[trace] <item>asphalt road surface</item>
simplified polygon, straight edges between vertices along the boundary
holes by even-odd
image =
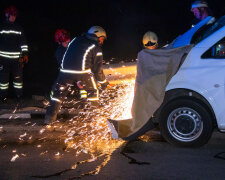
[[[95,180],[120,180],[171,179],[171,180],[178,179],[184,180],[187,179],[225,179],[225,134],[220,133],[215,130],[210,140],[205,146],[198,148],[179,148],[171,145],[162,138],[157,127],[154,130],[150,131],[140,139],[130,142],[124,142],[113,151],[112,154],[103,154],[100,158],[94,159],[85,151],[78,155],[74,149],[67,149],[66,145],[61,137],[66,133],[61,128],[56,129],[41,131],[46,128],[43,125],[43,112],[35,112],[37,116],[34,118],[26,119],[27,114],[22,112],[32,111],[32,108],[25,109],[21,112],[21,119],[16,117],[12,118],[0,118],[0,180],[14,180],[47,179],[53,180],[70,179],[78,179],[76,178]],[[126,80],[135,77],[135,65],[128,68],[124,67],[129,73],[125,72],[123,68],[119,68],[115,71],[116,67],[113,69],[108,69],[107,75],[115,84],[120,82],[121,78]],[[0,108],[0,115],[8,114],[7,106],[6,109]],[[121,76],[117,71],[121,71],[125,76]],[[96,169],[100,170],[95,175]],[[9,111],[14,112],[14,108]],[[130,68],[134,69],[131,72]]]
[[[180,148],[172,146],[163,140],[158,130],[154,129],[146,134],[144,139],[139,140],[128,143],[126,142],[115,150],[112,154],[110,159],[97,175],[81,175],[90,172],[103,163],[105,158],[104,156],[92,162],[88,162],[78,165],[76,169],[71,169],[72,166],[77,163],[90,158],[88,154],[83,153],[78,156],[75,156],[75,150],[65,151],[65,145],[62,141],[58,141],[55,137],[60,136],[60,132],[58,133],[53,131],[48,133],[49,134],[48,138],[44,140],[39,138],[29,143],[18,143],[14,141],[2,141],[0,147],[0,174],[1,180],[16,179],[14,180],[25,179],[74,179],[78,178],[87,179],[106,180],[110,179],[115,180],[128,179],[126,180],[149,179],[220,179],[224,179],[225,175],[225,134],[220,133],[215,131],[211,139],[205,146],[198,148]],[[43,127],[36,126],[37,130]],[[5,134],[9,132],[10,131],[4,132]]]

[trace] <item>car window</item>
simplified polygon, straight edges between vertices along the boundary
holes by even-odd
[[[223,38],[223,39],[219,41],[219,42],[214,45],[202,55],[202,58],[206,59],[207,58],[225,59],[225,38]]]
[[[206,25],[199,29],[192,38],[191,43],[192,44],[196,44],[203,40],[224,26],[225,26],[225,16],[222,16],[222,17],[213,23],[211,24]]]

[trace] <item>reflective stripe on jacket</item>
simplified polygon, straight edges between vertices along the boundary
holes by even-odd
[[[80,74],[85,73],[89,71],[93,73],[96,80],[99,81],[105,81],[105,76],[103,72],[103,67],[102,63],[103,59],[103,55],[101,47],[98,45],[97,41],[87,38],[86,34],[81,36],[76,38],[75,38],[70,42],[68,47],[63,57],[60,71],[62,72],[76,74]]]
[[[27,54],[28,50],[28,45],[27,45],[23,30],[19,25],[15,23],[11,23],[7,21],[0,25],[0,57],[2,57],[12,59],[16,59],[20,57],[22,55],[20,54]]]

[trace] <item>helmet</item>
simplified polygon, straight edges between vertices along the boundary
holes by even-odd
[[[150,31],[149,31],[145,33],[143,37],[142,42],[145,48],[146,47],[155,46],[158,42],[158,38],[156,34],[154,32]]]
[[[18,15],[18,11],[17,11],[16,7],[12,6],[10,6],[6,8],[5,11],[5,15],[7,18],[11,15],[17,16]]]
[[[64,29],[57,29],[55,33],[55,41],[58,43],[66,42],[66,41],[70,40],[70,34]]]
[[[103,37],[107,38],[105,30],[103,28],[99,26],[92,26],[88,31],[89,34],[94,34],[98,37]]]
[[[198,7],[196,8],[204,7],[208,7],[208,5],[206,1],[194,1],[191,6],[191,9],[195,8]]]

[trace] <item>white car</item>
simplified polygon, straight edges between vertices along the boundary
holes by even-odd
[[[171,80],[167,86],[164,102],[155,114],[154,120],[158,122],[162,136],[169,142],[175,145],[189,147],[200,146],[208,142],[212,134],[214,128],[218,128],[220,132],[225,132],[225,15],[211,24],[208,24],[211,18],[210,16],[204,20],[181,36],[176,39],[173,46],[177,47],[189,44],[194,44],[194,46],[187,55],[184,62],[179,70]]]

